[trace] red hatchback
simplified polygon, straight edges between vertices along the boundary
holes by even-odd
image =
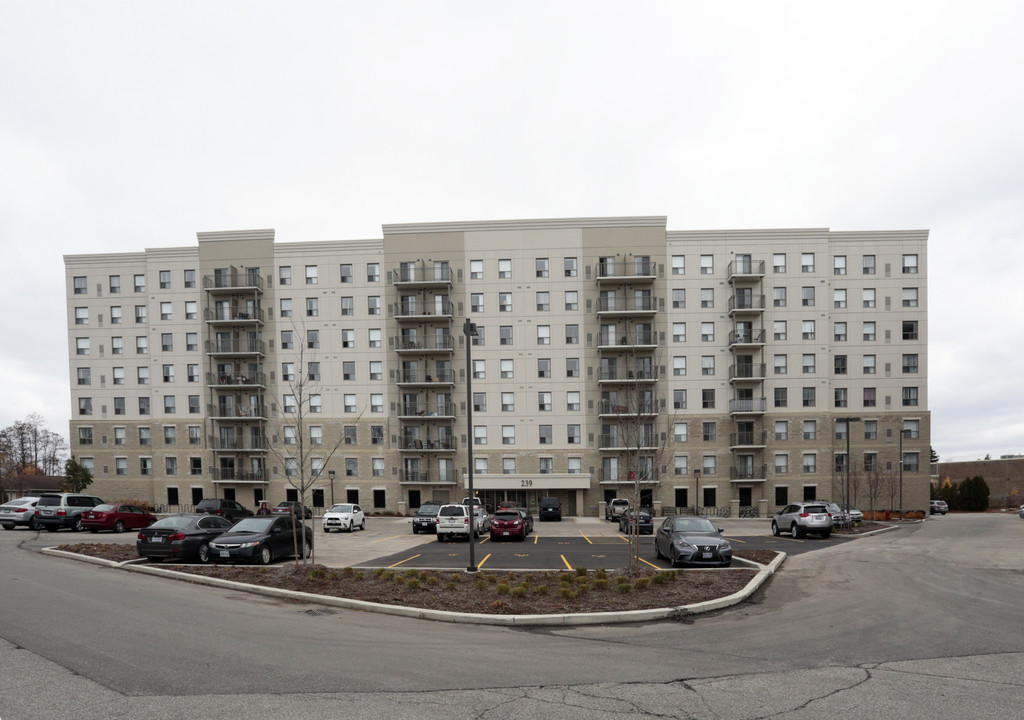
[[[113,504],[102,504],[82,513],[81,518],[82,526],[91,532],[97,532],[101,530],[111,530],[118,533],[123,532],[127,529],[136,530],[146,527],[157,520],[156,516],[135,505],[120,503]]]
[[[518,510],[514,509],[500,509],[491,517],[490,536],[491,541],[503,539],[513,539],[524,540],[532,528],[527,526],[526,520]]]

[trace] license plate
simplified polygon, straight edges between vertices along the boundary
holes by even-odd
[[[230,552],[225,550],[221,550],[219,554],[221,558],[226,558],[230,557]]]
[[[703,559],[709,559],[713,556],[711,552],[705,552],[701,555]]]
[[[151,538],[151,542],[158,543],[162,543],[164,540],[164,538],[160,536],[155,536]]]
[[[12,513],[13,511],[12,509],[8,508],[3,508],[3,513],[7,514],[8,513]]]
[[[509,532],[507,531],[503,531],[502,535],[504,536],[508,536],[509,534]]]

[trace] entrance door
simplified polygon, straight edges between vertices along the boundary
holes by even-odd
[[[740,506],[748,506],[752,505],[752,488],[746,487],[739,487],[739,502]]]

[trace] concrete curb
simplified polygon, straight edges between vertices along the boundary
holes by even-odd
[[[291,600],[353,610],[450,623],[503,626],[575,626],[643,622],[671,619],[714,611],[741,603],[753,594],[782,564],[788,555],[782,552],[766,567],[750,561],[742,561],[761,569],[741,591],[725,597],[686,606],[642,610],[595,613],[570,613],[539,615],[498,615],[444,611],[383,604],[252,585],[144,565],[137,565],[137,559],[119,563],[44,547],[41,553],[91,562],[109,567],[208,586],[255,594],[273,598]]]

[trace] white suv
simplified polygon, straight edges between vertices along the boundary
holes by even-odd
[[[436,527],[438,540],[444,542],[451,538],[463,537],[470,540],[470,514],[468,506],[460,504],[445,504],[440,507],[437,517],[437,523]]]

